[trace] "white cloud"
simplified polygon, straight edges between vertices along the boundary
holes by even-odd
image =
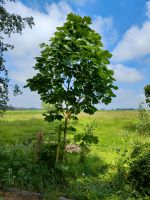
[[[122,89],[122,88],[118,90],[116,94],[117,95],[115,99],[114,98],[112,102],[114,105],[114,107],[119,108],[119,107],[124,108],[137,108],[139,107],[139,103],[140,103],[144,100],[143,95],[144,94],[139,93],[141,94],[139,94],[133,90],[131,89]]]
[[[121,61],[130,60],[144,56],[150,54],[150,47],[149,43],[150,39],[150,22],[148,21],[144,23],[142,27],[134,26],[129,29],[124,35],[122,39],[117,45],[115,49],[113,50],[112,55],[113,53],[113,58],[111,58],[115,61]]]
[[[32,92],[29,89],[25,89],[24,88],[23,93],[22,95],[19,95],[15,97],[14,96],[13,94],[9,94],[10,102],[9,100],[9,105],[16,106],[14,107],[30,108],[32,107],[37,108],[41,108],[41,101],[39,95],[35,92],[30,93]]]
[[[89,0],[91,1],[87,0],[70,0],[72,1],[68,0],[64,0],[69,3],[73,3],[77,5],[82,6],[86,4],[89,4],[94,3],[95,0]]]
[[[110,109],[114,108],[112,109],[121,108],[132,108],[136,109],[138,108],[140,103],[143,102],[144,102],[144,94],[142,93],[138,93],[138,92],[131,89],[127,89],[121,88],[120,89],[116,91],[116,97],[112,99],[112,101],[109,105],[105,106],[104,104],[101,104],[97,107],[100,108]]]
[[[138,72],[138,70],[134,68],[130,68],[125,66],[121,64],[114,64],[116,65],[111,64],[110,67],[114,72],[114,75],[117,81],[126,82],[135,82],[139,81],[143,79],[142,75]]]
[[[105,47],[109,46],[114,43],[117,39],[118,38],[118,34],[114,26],[113,18],[112,17],[108,17],[102,18],[101,16],[97,16],[93,21],[92,28],[101,35],[102,35],[102,42],[103,42]]]
[[[147,21],[145,21],[141,27],[139,26],[133,26],[128,30],[126,32],[123,36],[121,40],[117,45],[113,51],[112,54],[113,54],[113,58],[111,58],[115,61],[123,61],[130,60],[142,57],[150,54],[150,47],[149,43],[150,39],[150,1],[148,1],[146,5],[147,10],[146,13],[147,17],[148,17]]]
[[[139,102],[139,103],[143,103],[141,102],[145,103],[145,94],[143,93],[144,94],[140,93],[142,94],[137,95],[136,100],[140,101]]]

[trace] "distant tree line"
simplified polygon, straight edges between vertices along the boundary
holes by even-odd
[[[137,108],[117,108],[114,110],[137,110]]]
[[[41,109],[33,107],[27,108],[23,107],[19,107],[9,106],[8,105],[7,110],[41,110]]]

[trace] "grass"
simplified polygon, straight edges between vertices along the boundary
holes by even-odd
[[[41,131],[46,133],[50,133],[54,132],[54,126],[44,121],[42,115],[42,111],[8,111],[1,120],[0,123],[1,127],[0,134],[1,140],[0,138],[0,143],[14,144],[17,143],[22,142],[24,143],[31,139],[36,137],[37,132]]]
[[[91,153],[87,159],[85,165],[77,162],[77,155],[68,156],[68,166],[69,170],[64,171],[66,182],[62,184],[61,180],[57,180],[57,176],[51,173],[50,182],[47,182],[36,189],[43,191],[46,200],[54,199],[58,199],[59,196],[65,196],[78,199],[87,200],[107,199],[111,200],[132,199],[128,192],[133,190],[126,185],[123,185],[122,181],[122,177],[117,175],[117,163],[120,156],[116,150],[122,152],[126,149],[130,150],[135,142],[150,142],[150,139],[148,135],[140,135],[135,128],[137,121],[138,111],[98,111],[92,116],[82,113],[79,116],[79,120],[71,122],[76,128],[78,133],[83,132],[87,125],[93,123],[95,128],[94,133],[99,137],[99,144],[91,146]],[[1,147],[6,146],[10,147],[7,154],[9,156],[9,151],[13,153],[12,162],[8,164],[11,168],[16,157],[25,157],[21,161],[17,161],[18,163],[26,161],[26,166],[27,170],[23,172],[24,168],[17,163],[18,168],[15,173],[15,177],[19,176],[21,179],[18,186],[27,189],[35,190],[37,182],[44,178],[49,173],[47,168],[41,168],[42,174],[38,180],[36,177],[39,172],[39,166],[35,166],[31,169],[32,158],[29,162],[28,156],[24,156],[29,153],[27,149],[31,146],[36,137],[37,132],[42,131],[49,140],[53,141],[57,139],[56,135],[54,133],[58,123],[48,123],[43,120],[42,111],[8,111],[0,121],[0,143]],[[21,181],[23,177],[29,176],[31,180],[31,174],[34,174],[33,178],[30,182],[30,188],[28,188],[29,178],[22,183]],[[22,147],[26,149],[24,153],[18,154],[19,150],[16,150],[16,145],[20,144],[22,149]],[[35,178],[35,187],[31,187]],[[73,136],[73,134],[69,134],[70,140]],[[3,169],[4,174],[7,169]],[[15,185],[15,182],[9,185]],[[18,173],[22,173],[22,175],[18,174]],[[8,170],[6,174],[8,175]],[[11,174],[9,174],[10,178]]]

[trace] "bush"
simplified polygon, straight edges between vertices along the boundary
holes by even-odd
[[[36,163],[34,158],[34,154],[33,147],[32,145],[20,145],[10,146],[6,145],[0,147],[0,187],[7,186],[15,187],[19,187],[21,189],[43,191],[43,189],[53,182],[54,184],[55,178],[55,177],[47,166],[40,163]]]
[[[135,188],[136,192],[137,190],[140,194],[145,195],[150,195],[150,158],[150,153],[149,148],[150,144],[145,144],[143,145],[137,145],[134,149],[131,155],[131,159],[129,163],[130,168],[129,169],[128,179],[129,183]]]
[[[38,161],[43,164],[48,166],[50,168],[54,168],[56,159],[56,154],[57,144],[55,143],[50,143],[52,144],[47,143],[43,143],[41,150],[38,157]]]
[[[140,134],[150,134],[150,116],[149,111],[144,108],[144,104],[142,102],[139,106],[139,110],[138,119],[137,129]]]
[[[74,138],[75,143],[79,144],[80,148],[81,148],[80,155],[80,162],[83,163],[85,162],[85,159],[90,152],[90,145],[94,144],[98,144],[99,141],[97,136],[94,135],[94,124],[90,124],[92,125],[88,125],[87,128],[86,128],[84,133],[78,134],[75,135]]]

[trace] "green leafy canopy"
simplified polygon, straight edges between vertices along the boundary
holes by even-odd
[[[87,16],[83,17],[70,13],[67,17],[66,21],[62,27],[58,27],[54,35],[50,40],[49,44],[41,44],[42,51],[40,56],[36,58],[36,64],[34,68],[38,71],[36,75],[32,78],[27,80],[27,86],[33,91],[37,91],[40,95],[43,102],[51,104],[54,104],[58,111],[63,113],[63,114],[67,113],[70,118],[72,114],[77,115],[82,110],[87,113],[92,114],[97,110],[95,105],[101,102],[105,104],[111,103],[112,98],[116,95],[112,92],[118,88],[113,85],[114,79],[112,70],[108,69],[107,65],[110,63],[109,60],[112,56],[108,51],[103,49],[103,46],[101,40],[101,36],[90,28],[91,22],[91,18]],[[52,112],[50,115],[51,121],[54,119],[61,118],[56,116],[52,117]],[[75,119],[75,116],[71,117]]]

